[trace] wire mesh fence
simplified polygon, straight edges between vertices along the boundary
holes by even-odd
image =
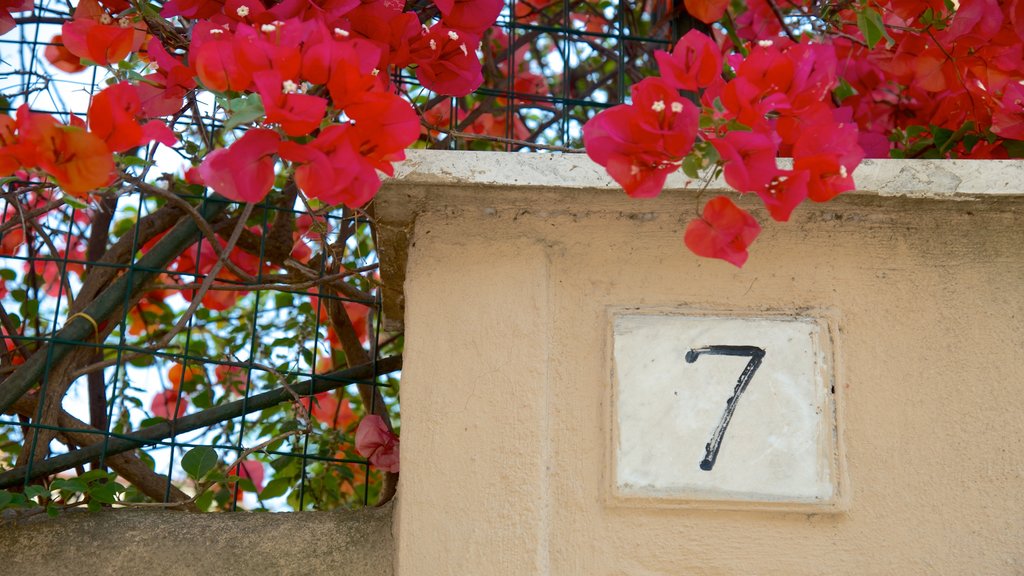
[[[121,155],[120,185],[83,200],[63,194],[49,182],[13,176],[2,180],[0,235],[0,404],[9,407],[0,417],[0,509],[14,498],[31,499],[53,511],[68,507],[168,503],[200,510],[258,509],[302,510],[367,505],[393,491],[396,476],[373,467],[356,451],[355,427],[366,414],[376,414],[399,429],[398,387],[403,335],[382,332],[372,210],[322,205],[282,180],[264,201],[249,207],[219,200],[181,174],[189,168],[172,150],[152,146]],[[581,126],[599,110],[623,101],[631,85],[653,70],[652,51],[667,46],[683,21],[671,2],[509,1],[495,25],[483,33],[480,51],[485,83],[475,92],[461,98],[439,96],[420,86],[409,69],[392,71],[394,88],[417,106],[424,127],[415,147],[443,149],[577,151],[581,146]],[[91,99],[113,76],[98,66],[84,66],[61,45],[61,26],[74,10],[68,3],[44,0],[16,18],[17,26],[0,40],[0,109],[11,116],[23,105],[71,125],[86,115]],[[188,148],[227,122],[222,101],[196,99],[168,120]],[[425,1],[413,7],[423,22],[436,16],[437,8]],[[145,73],[146,60],[135,60],[116,71],[125,75]],[[175,172],[182,186],[170,191]]]

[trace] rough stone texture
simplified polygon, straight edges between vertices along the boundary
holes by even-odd
[[[773,223],[752,194],[738,201],[766,225],[744,269],[690,255],[681,242],[684,225],[715,192],[671,191],[648,201],[630,200],[582,157],[413,155],[400,180],[390,183],[376,201],[377,217],[407,244],[408,264],[389,262],[390,270],[405,273],[406,337],[402,390],[403,476],[396,512],[397,566],[399,576],[454,574],[785,574],[789,575],[936,574],[1024,574],[1024,399],[1020,358],[1024,336],[1024,162],[875,162],[864,165],[857,182],[876,193],[845,195],[830,203],[800,206],[789,223]],[[827,514],[733,510],[668,509],[655,504],[625,506],[610,499],[611,379],[608,310],[623,307],[762,313],[826,311],[838,324],[836,384],[850,491],[848,510]]]
[[[30,576],[124,574],[147,574],[164,576],[209,575],[355,575],[390,576],[393,572],[392,509],[388,506],[383,508],[319,513],[232,513],[202,514],[149,510],[117,510],[94,513],[78,511],[52,519],[42,515],[11,525],[0,526],[0,574]]]

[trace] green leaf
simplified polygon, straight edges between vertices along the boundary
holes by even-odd
[[[883,19],[879,12],[870,7],[866,7],[861,11],[857,13],[857,25],[862,33],[869,48],[873,49],[884,37],[889,45],[891,45],[895,42],[886,30]]]
[[[252,122],[264,116],[266,111],[258,94],[250,94],[250,95],[230,100],[227,107],[231,112],[230,117],[224,122],[224,131],[230,130],[238,126]]]
[[[53,518],[58,516],[60,513],[60,509],[56,505],[51,503],[47,506],[46,511],[49,517]]]
[[[109,504],[116,503],[116,495],[125,491],[125,487],[113,481],[108,481],[103,483],[92,485],[88,493],[91,498],[102,503]]]
[[[12,270],[8,269],[0,269],[0,277],[7,281],[12,281],[16,279],[16,272]]]
[[[689,154],[682,160],[682,170],[686,176],[694,180],[700,180],[700,170],[703,160],[695,154]]]
[[[100,479],[111,479],[111,474],[101,469],[94,469],[86,472],[78,477],[78,480],[83,482],[90,483]]]
[[[49,490],[39,485],[31,485],[24,490],[24,494],[27,499],[33,499],[39,496],[49,494]]]
[[[840,78],[838,85],[833,92],[838,102],[841,102],[847,98],[859,93],[844,79]]]
[[[88,207],[88,205],[80,199],[75,197],[68,194],[64,194],[63,199],[66,204],[78,210],[86,210]]]
[[[0,510],[4,509],[4,508],[9,506],[14,500],[14,494],[6,490],[0,490]]]
[[[203,446],[190,449],[182,458],[181,463],[182,469],[191,477],[197,480],[201,479],[215,467],[218,461],[218,456],[216,451],[210,447]]]
[[[25,318],[29,319],[37,317],[39,306],[39,301],[30,299],[23,302],[20,307],[21,315]]]
[[[208,490],[201,495],[196,499],[195,504],[198,510],[205,511],[209,509],[213,502],[214,494],[213,492]]]
[[[1024,158],[1024,141],[1014,140],[1004,140],[1003,146],[1007,151],[1010,158]]]

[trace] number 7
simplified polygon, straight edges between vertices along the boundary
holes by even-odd
[[[692,349],[685,354],[686,363],[694,363],[701,354],[732,356],[749,356],[750,359],[739,378],[732,395],[728,400],[720,421],[706,446],[706,453],[704,458],[700,463],[700,469],[707,471],[712,470],[718,455],[723,437],[732,417],[739,399],[748,386],[765,355],[765,350],[754,346],[715,345]]]

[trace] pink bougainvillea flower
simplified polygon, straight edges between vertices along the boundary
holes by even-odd
[[[113,152],[122,152],[152,141],[157,141],[168,146],[172,146],[178,141],[173,132],[164,124],[158,121],[151,121],[142,126],[137,121],[141,114],[141,102],[135,85],[123,81],[106,88],[94,96],[88,112],[88,125],[91,132],[105,141],[109,150]]]
[[[353,194],[350,188],[358,172],[365,170],[368,164],[358,153],[354,147],[350,133],[354,128],[349,124],[336,124],[324,128],[314,140],[306,144],[287,142],[281,144],[280,153],[283,158],[296,164],[294,176],[297,185],[308,196],[319,199],[331,205],[343,203],[352,207],[360,206],[371,198],[373,194]]]
[[[170,18],[176,16],[180,16],[191,19],[206,19],[216,14],[221,11],[224,4],[223,0],[170,0],[163,5],[160,14],[165,18]]]
[[[808,197],[814,202],[824,202],[843,192],[854,190],[853,172],[865,155],[858,143],[858,131],[856,125],[847,123],[827,123],[808,127],[801,135],[793,146],[794,170],[807,170],[810,174],[808,185]]]
[[[34,3],[32,0],[0,0],[0,36],[14,29],[16,24],[11,14],[18,12],[22,12],[32,10]]]
[[[278,72],[270,70],[254,73],[253,81],[261,97],[265,110],[267,123],[278,124],[287,135],[295,137],[308,135],[319,126],[327,109],[327,101],[321,97],[297,93],[298,85],[293,80],[283,80]]]
[[[686,11],[694,17],[703,22],[709,24],[716,22],[722,18],[729,4],[729,0],[684,0]]]
[[[442,22],[447,26],[454,29],[477,34],[481,34],[494,24],[505,3],[503,0],[433,0],[442,15]]]
[[[733,188],[741,192],[756,192],[765,188],[777,172],[776,164],[777,148],[772,135],[760,132],[732,131],[722,137],[710,141],[719,153],[724,163],[723,174],[726,181]]]
[[[691,30],[678,41],[671,54],[663,50],[654,51],[662,77],[673,87],[682,90],[693,91],[710,86],[722,73],[722,57],[720,49],[712,38],[696,30]]]
[[[138,50],[145,38],[145,32],[136,28],[137,24],[126,17],[122,17],[116,21],[94,0],[82,0],[77,6],[73,19],[63,24],[61,36],[65,46],[72,54],[100,65],[105,66],[119,62],[132,52]]]
[[[471,33],[458,31],[448,28],[441,24],[435,24],[411,45],[410,58],[417,64],[416,75],[421,84],[425,87],[436,92],[454,96],[465,96],[477,88],[483,82],[482,67],[476,52],[480,39]]]
[[[273,186],[274,178],[275,155],[281,142],[280,136],[274,130],[264,129],[251,129],[228,147],[216,150],[207,155],[199,168],[199,172],[205,183],[226,198],[242,202],[258,202],[264,198]]]
[[[215,378],[218,384],[223,387],[226,393],[237,396],[244,396],[245,394],[249,379],[246,369],[239,366],[220,364],[214,370]]]
[[[780,170],[772,179],[765,188],[756,191],[771,215],[777,221],[787,221],[795,208],[808,197],[808,184],[811,173],[805,170],[795,171],[788,171]]]
[[[659,194],[669,173],[676,168],[672,165],[666,165],[665,155],[648,149],[645,139],[649,134],[642,129],[638,120],[639,113],[636,107],[626,105],[619,105],[603,111],[588,122],[583,129],[585,148],[589,157],[597,163],[605,167],[611,177],[632,197],[653,197]]]
[[[698,128],[698,111],[692,103],[680,97],[677,91],[661,78],[648,78],[632,87],[633,105],[619,105],[601,112],[584,126],[584,142],[588,155],[596,162],[605,167],[609,174],[632,197],[656,197],[663,188],[668,174],[677,169],[680,161],[692,148]]]
[[[992,132],[1004,138],[1016,140],[1024,140],[1024,86],[1015,82],[1007,85],[998,108],[992,117]]]
[[[188,407],[189,403],[187,398],[180,395],[178,391],[173,389],[164,390],[156,394],[151,401],[150,410],[153,415],[168,420],[177,419],[184,415]]]
[[[244,460],[231,468],[228,472],[228,476],[235,476],[240,478],[249,479],[252,483],[257,494],[262,492],[264,485],[265,472],[263,463],[255,460]]]
[[[168,53],[158,38],[153,37],[147,45],[148,57],[158,65],[159,70],[146,76],[143,81],[135,85],[145,117],[155,117],[173,114],[182,108],[184,95],[190,90],[196,87],[195,72],[184,64],[177,58]]]
[[[742,267],[749,255],[747,249],[760,233],[761,227],[751,215],[737,206],[726,196],[719,196],[708,201],[704,208],[702,218],[691,221],[685,230],[684,241],[687,247],[698,256],[723,259],[738,267]]]
[[[632,87],[631,92],[634,107],[637,112],[635,119],[640,129],[646,132],[642,140],[649,149],[663,152],[668,162],[679,162],[692,148],[698,129],[699,111],[690,101],[681,97],[676,89],[661,78],[651,77],[643,80]]]
[[[399,472],[399,438],[389,430],[387,425],[380,416],[372,414],[364,417],[357,428],[356,435],[356,449],[359,454],[369,460],[372,465],[386,472]]]

